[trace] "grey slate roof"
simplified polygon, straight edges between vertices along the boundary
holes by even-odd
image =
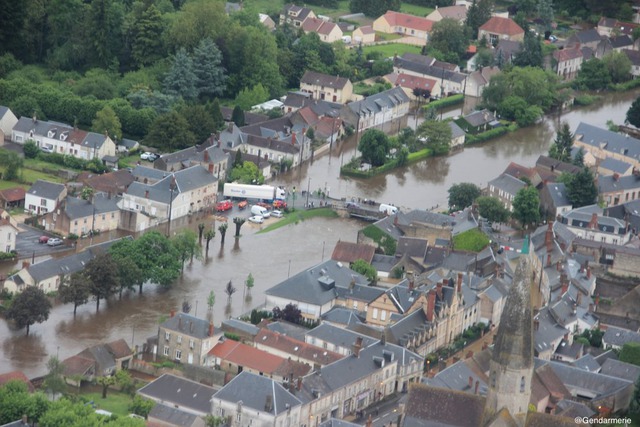
[[[241,401],[243,405],[260,412],[265,412],[275,416],[289,409],[302,404],[302,402],[288,391],[280,384],[272,379],[245,371],[243,371],[235,377],[221,389],[213,395],[213,400],[218,399],[235,404]],[[271,396],[272,407],[268,412],[265,407],[267,396]]]
[[[118,141],[118,145],[126,147],[128,149],[132,149],[136,148],[139,144],[139,142],[137,141],[125,138],[123,138]]]
[[[309,330],[299,325],[282,320],[273,322],[269,322],[266,326],[268,330],[282,334],[301,341],[305,341],[305,334]]]
[[[258,334],[261,329],[250,323],[237,319],[230,318],[232,319],[227,319],[222,321],[222,328],[227,327],[231,329],[239,330],[249,335],[254,336]]]
[[[458,126],[454,121],[449,121],[448,123],[451,130],[451,135],[452,139],[458,138],[463,136],[466,135],[463,129]]]
[[[98,193],[94,195],[93,202],[90,200],[68,196],[65,201],[64,210],[65,214],[72,220],[74,219],[85,218],[94,215],[113,212],[117,212],[119,208],[117,204],[121,197],[109,197],[109,195],[104,193]]]
[[[607,176],[600,175],[597,180],[598,189],[599,193],[604,193],[627,190],[636,189],[640,188],[640,177],[635,176],[633,175],[621,176],[616,179],[613,175],[605,175]]]
[[[555,207],[572,206],[572,204],[568,198],[566,189],[564,183],[548,183],[547,186],[548,193],[553,201]]]
[[[580,417],[592,417],[596,412],[583,403],[565,399],[562,399],[556,404],[557,410],[556,414],[560,416],[571,418]]]
[[[332,418],[322,423],[318,426],[321,427],[360,427],[360,425],[359,424],[355,424],[348,421],[334,418]]]
[[[508,174],[503,174],[498,177],[488,182],[489,187],[493,186],[494,187],[502,190],[508,194],[515,196],[519,190],[525,187],[526,183]]]
[[[413,224],[419,226],[423,224],[426,226],[433,225],[440,227],[443,226],[453,228],[455,221],[453,217],[447,215],[421,210],[414,210],[407,212],[400,211],[396,214],[384,218],[374,223],[374,225],[390,235],[397,240],[400,237],[404,235],[401,229],[394,224],[397,217],[398,225],[404,225],[408,226]]]
[[[349,103],[348,107],[354,114],[364,116],[377,113],[383,110],[383,108],[392,108],[398,105],[411,102],[410,100],[404,91],[401,87],[394,87],[394,88],[369,96],[362,100]]]
[[[184,334],[184,335],[202,339],[209,337],[208,333],[210,324],[208,320],[203,319],[192,316],[186,313],[178,313],[168,319],[160,325],[162,328]]]
[[[631,381],[635,383],[640,375],[640,366],[635,365],[628,363],[623,362],[612,358],[607,358],[602,364],[601,368],[600,373],[611,376]]]
[[[585,123],[581,122],[576,129],[575,134],[576,138],[585,143],[597,147],[601,147],[606,150],[617,153],[640,160],[640,140],[635,138],[620,134]]]
[[[392,324],[387,328],[386,335],[389,341],[404,347],[409,339],[414,336],[414,334],[419,333],[429,327],[431,326],[427,319],[424,310],[418,309],[405,316],[401,317],[399,320]]]
[[[152,408],[148,416],[162,421],[170,425],[179,426],[191,426],[197,417],[196,415],[159,403]]]
[[[396,264],[396,258],[392,255],[388,255],[374,254],[371,264],[378,272],[385,272],[390,273]]]
[[[552,316],[548,307],[543,307],[535,318],[538,322],[538,329],[534,331],[535,350],[540,353],[549,351],[554,352],[556,348],[552,348],[552,344],[562,338],[565,334],[569,332],[568,330],[558,324]]]
[[[354,344],[357,338],[363,338],[363,347],[367,347],[379,341],[380,340],[342,328],[323,322],[315,328],[307,332],[305,340],[308,343],[314,344],[311,339],[314,338],[330,343],[340,347],[349,348]]]
[[[631,168],[631,164],[611,157],[607,157],[600,162],[599,167],[616,172],[622,174],[629,170]]]
[[[348,325],[352,323],[364,323],[366,319],[362,314],[355,310],[344,307],[339,306],[335,306],[327,312],[322,314],[321,319],[336,324]]]
[[[464,361],[459,361],[439,372],[432,378],[424,377],[421,383],[434,387],[441,387],[459,391],[463,391],[474,394],[476,381],[478,381],[478,394],[482,395],[486,395],[488,388],[487,383],[472,370],[469,367]],[[469,378],[472,378],[472,386],[469,385]]]
[[[62,128],[66,131],[71,131],[74,129],[67,125],[51,122],[39,120],[33,121],[33,118],[29,117],[20,117],[13,129],[15,131],[21,132],[28,133],[33,130],[35,135],[46,135],[50,129],[56,128],[58,129]]]
[[[131,172],[137,181],[145,182],[144,181],[145,178],[155,181],[159,181],[167,176],[168,172],[140,165],[136,165]]]
[[[61,194],[66,187],[62,184],[55,183],[38,179],[26,193],[43,198],[52,200],[56,200]]]
[[[108,139],[105,135],[93,132],[88,132],[85,138],[82,143],[82,145],[88,148],[93,149],[100,149]]]
[[[571,364],[581,369],[591,372],[600,372],[601,367],[592,354],[586,354]]]
[[[348,291],[352,280],[355,280],[356,285],[367,285],[368,281],[365,277],[343,265],[333,260],[328,260],[324,262],[297,274],[267,290],[265,294],[289,299],[293,301],[298,301],[318,305],[322,305],[336,298],[338,294],[337,288],[344,288],[339,292]],[[366,290],[358,289],[358,293],[365,295]]]
[[[461,73],[446,69],[446,67],[438,67],[434,65],[428,65],[420,62],[416,62],[400,57],[394,58],[394,66],[398,68],[415,72],[430,77],[461,83],[466,79],[466,75]]]
[[[574,35],[580,43],[584,44],[585,43],[600,41],[602,38],[595,28],[590,28],[592,29],[584,30],[579,32]]]
[[[10,111],[8,107],[0,105],[0,118],[1,118],[9,111]]]
[[[603,337],[603,341],[607,346],[611,346],[622,347],[625,343],[630,342],[640,342],[640,333],[637,332],[611,326],[609,326],[605,332]]]
[[[203,167],[199,165],[195,165],[186,169],[180,170],[169,174],[164,178],[157,182],[152,184],[146,184],[139,182],[133,182],[127,190],[127,193],[138,197],[145,198],[148,191],[148,198],[163,203],[168,204],[172,198],[175,199],[180,193],[192,190],[196,188],[217,182],[217,178],[211,174]],[[176,185],[173,191],[171,191],[171,183],[174,178]]]
[[[496,120],[496,118],[494,114],[488,110],[484,109],[484,110],[475,111],[464,116],[463,117],[470,125],[475,127],[490,123]]]
[[[169,374],[165,374],[138,390],[139,395],[147,396],[158,401],[188,409],[195,413],[203,415],[209,414],[211,410],[211,405],[210,400],[215,393],[216,389],[182,378]]]
[[[597,227],[599,231],[611,233],[625,234],[626,230],[626,225],[624,221],[616,218],[604,216],[604,210],[596,204],[577,208],[563,214],[562,221],[563,223],[573,227],[586,228],[588,227],[594,213],[597,214]]]
[[[328,75],[329,74],[320,73],[307,70],[304,74],[299,82],[311,85],[316,85],[323,86],[329,88],[334,88],[343,89],[349,81],[349,79],[344,77]]]

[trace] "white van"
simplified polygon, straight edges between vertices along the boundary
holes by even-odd
[[[262,217],[266,218],[270,217],[270,212],[265,208],[261,206],[255,205],[254,204],[251,208],[251,214],[254,215],[262,216]]]
[[[386,204],[382,204],[382,202],[379,206],[379,212],[383,212],[387,215],[392,215],[397,213],[398,212],[398,208],[392,205]]]

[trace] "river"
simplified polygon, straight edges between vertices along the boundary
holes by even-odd
[[[97,314],[94,302],[81,306],[75,319],[71,305],[56,305],[45,323],[32,325],[30,337],[24,336],[24,331],[11,328],[4,320],[0,320],[0,373],[15,369],[23,370],[30,378],[46,373],[45,363],[52,354],[64,359],[91,345],[121,338],[140,344],[148,337],[156,334],[159,320],[173,309],[180,309],[184,300],[192,304],[191,313],[205,317],[207,296],[212,288],[217,295],[213,312],[216,324],[231,315],[236,316],[264,302],[264,291],[287,277],[329,258],[335,244],[340,239],[354,241],[361,223],[346,219],[314,219],[282,228],[266,234],[256,234],[260,226],[247,223],[242,227],[242,237],[236,241],[231,235],[232,227],[222,250],[219,235],[212,241],[209,259],[186,267],[184,277],[169,290],[150,285],[145,287],[142,296],[135,293],[126,294],[120,302],[116,297],[102,304]],[[597,104],[551,117],[539,124],[475,147],[470,147],[452,156],[434,158],[367,180],[340,178],[339,171],[343,152],[348,160],[355,150],[355,140],[343,142],[328,155],[317,158],[311,163],[278,178],[278,183],[303,189],[328,188],[330,196],[369,198],[407,208],[425,208],[446,204],[447,190],[454,183],[469,181],[483,186],[502,171],[512,161],[528,166],[533,165],[538,156],[546,153],[559,121],[568,121],[573,130],[581,120],[603,128],[607,120],[622,123],[629,105],[640,94],[640,90],[623,94],[607,94]],[[253,273],[255,284],[250,297],[243,297],[243,283],[249,273]],[[237,290],[228,304],[224,288],[230,279]],[[200,220],[194,218],[188,226],[195,227]],[[454,110],[448,114],[460,114]]]

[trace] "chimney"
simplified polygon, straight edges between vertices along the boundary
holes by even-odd
[[[595,299],[595,303],[596,307],[598,306],[600,302],[600,298],[599,294],[596,294]]]
[[[614,173],[613,176],[613,180],[617,182],[618,180],[619,182],[620,175],[618,173]]]
[[[579,290],[577,293],[576,302],[577,306],[581,306],[582,302],[582,294]]]
[[[381,343],[383,346],[386,345],[386,335],[384,329],[381,334]]]
[[[472,388],[473,386],[473,378],[474,377],[470,376],[468,378],[468,384],[469,388]]]
[[[547,259],[546,266],[549,267],[551,266],[551,253],[547,253]]]
[[[559,261],[557,261],[556,265],[556,269],[558,272],[561,271],[561,262]]]
[[[398,224],[398,218],[397,211],[394,215],[394,221],[393,219],[394,226],[397,226]]]
[[[297,141],[296,133],[294,131],[291,135],[291,141],[292,145],[296,145]]]
[[[475,385],[474,394],[476,394],[477,396],[479,389],[479,380],[476,380]]]
[[[549,221],[548,226],[548,227],[545,233],[545,244],[547,252],[551,252],[553,248],[553,223]]]
[[[181,329],[182,323],[182,319],[181,315],[178,315],[178,328]]]
[[[360,357],[359,356],[359,353],[362,347],[363,340],[362,337],[357,337],[354,345],[353,346],[353,353],[356,358]]]
[[[173,318],[175,315],[175,310],[171,310],[170,313],[170,318]]]
[[[366,427],[372,427],[373,425],[372,416],[370,413],[366,423]]]
[[[586,273],[587,279],[590,279],[591,277],[591,268],[589,267],[586,268]]]
[[[297,384],[296,388],[299,392],[301,389],[302,383],[302,379],[303,378],[299,377],[297,379]]]
[[[533,324],[534,331],[538,331],[539,327],[539,321],[538,319],[534,319]]]
[[[30,262],[28,261],[22,261],[22,269],[26,269],[29,268],[30,264]]]
[[[148,199],[149,197],[149,191],[147,190],[145,190],[145,198]]]
[[[189,328],[190,332],[193,332],[193,321],[189,321]]]
[[[432,321],[434,320],[435,303],[436,297],[436,291],[432,289],[428,292],[427,297],[427,310],[426,314],[427,320],[431,322]]]
[[[209,162],[210,160],[209,154],[207,150],[205,148],[204,153],[204,160],[205,162]]]
[[[563,295],[568,292],[569,283],[567,280],[562,280],[561,278],[561,294],[559,295]],[[566,277],[564,278],[566,279]]]
[[[463,275],[462,273],[458,273],[457,276],[457,292],[460,293],[461,293],[461,287],[463,279]]]
[[[209,326],[208,332],[208,336],[211,337],[214,335],[214,326],[213,321],[210,321]]]
[[[271,396],[270,394],[266,396],[265,404],[264,408],[265,412],[269,412],[270,413],[272,411],[273,407],[272,394]]]
[[[235,123],[231,122],[228,125],[228,129],[227,127],[228,132],[232,133],[233,132],[234,124]]]
[[[593,229],[597,228],[598,222],[598,220],[597,213],[594,212],[588,225],[588,228]]]
[[[438,298],[438,299],[442,300],[442,288],[443,284],[440,282],[437,283],[436,291]]]

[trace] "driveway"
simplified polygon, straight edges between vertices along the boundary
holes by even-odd
[[[34,256],[52,255],[60,253],[72,248],[66,244],[54,247],[39,243],[39,238],[44,235],[54,238],[53,234],[29,226],[24,224],[20,224],[19,227],[21,231],[18,233],[16,243],[16,250],[18,253],[18,257],[22,259]]]

